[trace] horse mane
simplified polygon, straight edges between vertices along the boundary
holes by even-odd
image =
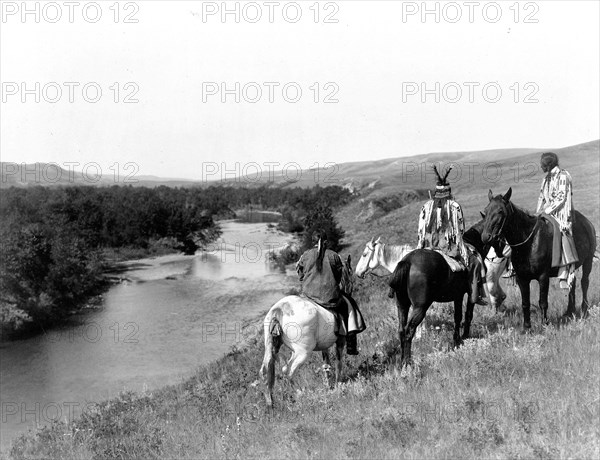
[[[513,208],[517,211],[523,214],[527,217],[532,218],[538,218],[535,214],[528,210],[516,204],[511,200],[508,201],[508,203],[503,199],[502,195],[497,195],[494,199],[498,198],[508,206]]]
[[[524,208],[518,205],[511,201],[509,201],[510,205],[511,206],[517,211],[521,212],[522,213],[526,216],[530,218],[539,218],[535,214]]]
[[[398,258],[412,248],[409,244],[405,244],[401,245],[384,245],[384,256],[393,256],[394,258]],[[392,257],[386,257],[386,259],[390,259]]]

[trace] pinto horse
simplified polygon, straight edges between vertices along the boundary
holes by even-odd
[[[547,321],[549,281],[551,277],[556,277],[558,270],[551,267],[552,259],[553,229],[550,223],[538,216],[532,215],[510,202],[512,191],[510,187],[506,194],[494,196],[490,189],[488,196],[489,202],[483,213],[484,217],[484,226],[481,239],[487,243],[499,241],[503,236],[512,249],[512,261],[521,295],[525,329],[531,328],[530,311],[530,281],[537,280],[539,284],[539,305],[543,315],[543,321]],[[579,258],[577,265],[582,267],[581,285],[583,298],[581,308],[582,313],[585,317],[589,305],[587,295],[589,281],[596,245],[596,232],[590,221],[578,211],[574,211],[573,236]],[[571,317],[576,313],[575,302],[575,294],[576,284],[575,279],[569,291],[567,311],[564,316]]]
[[[275,366],[280,348],[283,344],[292,351],[291,357],[283,368],[283,372],[291,382],[296,371],[308,358],[312,351],[325,351],[335,344],[337,357],[336,380],[340,378],[342,370],[342,358],[346,340],[344,335],[335,335],[336,319],[334,313],[304,297],[292,295],[285,297],[272,306],[264,319],[264,338],[265,352],[262,365],[259,374],[266,385],[265,397],[268,407],[273,405],[272,393],[275,380]]]
[[[330,362],[328,349],[336,344],[336,357],[335,382],[339,381],[342,373],[342,360],[346,339],[345,335],[336,335],[336,314],[329,309],[323,307],[303,296],[291,295],[283,298],[272,306],[266,316],[263,323],[265,352],[259,374],[266,386],[265,398],[268,406],[273,406],[273,390],[275,379],[275,366],[280,348],[283,344],[292,351],[292,355],[282,370],[290,382],[298,368],[306,361],[312,351],[321,351],[325,363],[324,368],[329,379]],[[353,289],[351,259],[349,255],[343,266],[340,287],[343,294],[351,294]],[[318,256],[322,264],[325,251],[325,246],[320,239],[318,245]]]

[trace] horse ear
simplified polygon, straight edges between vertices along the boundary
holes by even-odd
[[[512,192],[512,187],[510,187],[507,192],[503,197],[503,201],[507,203],[511,200],[510,199]]]
[[[480,211],[480,214],[483,219],[485,219],[485,217],[486,217],[484,213]]]
[[[374,242],[374,237],[373,236],[369,242],[372,246]]]
[[[375,244],[379,244],[381,239],[380,235],[375,242]]]
[[[489,201],[492,201],[493,197],[493,193],[491,189],[489,189],[488,195]]]
[[[347,265],[351,267],[351,256],[352,255],[348,254],[347,261]]]

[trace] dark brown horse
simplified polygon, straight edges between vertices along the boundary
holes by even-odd
[[[489,202],[484,212],[484,226],[481,239],[486,244],[504,237],[512,249],[512,261],[516,274],[517,283],[521,292],[524,321],[524,329],[531,328],[530,313],[530,282],[536,279],[539,283],[539,305],[543,315],[543,320],[547,321],[549,278],[557,276],[557,268],[551,268],[553,230],[550,223],[538,216],[534,216],[514,205],[510,199],[513,190],[509,188],[506,194],[494,197],[491,189],[488,194]],[[587,315],[588,303],[587,293],[596,245],[596,232],[590,221],[578,211],[574,211],[573,236],[579,258],[577,265],[582,267],[581,285],[583,298],[581,308],[583,316]],[[575,302],[575,280],[569,292],[567,311],[564,316],[572,316],[576,313]]]
[[[411,252],[398,263],[389,283],[395,297],[399,316],[399,335],[402,353],[401,362],[405,365],[411,363],[411,354],[412,342],[416,329],[423,320],[427,311],[433,302],[454,302],[454,331],[453,338],[455,346],[459,346],[462,340],[469,337],[474,305],[470,295],[467,296],[467,303],[462,338],[460,333],[463,311],[463,297],[472,290],[469,281],[469,274],[467,270],[453,272],[442,255],[431,249],[419,249]],[[484,248],[480,238],[481,221],[466,232],[467,242],[475,243],[474,247],[479,251]],[[409,318],[409,310],[412,305],[412,310]]]

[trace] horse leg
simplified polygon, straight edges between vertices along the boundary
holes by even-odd
[[[336,343],[336,357],[337,361],[336,364],[335,383],[339,383],[342,377],[343,361],[343,355],[345,344],[345,336],[338,336]]]
[[[491,302],[495,309],[496,313],[502,312],[501,308],[503,303],[506,298],[506,294],[503,290],[500,284],[500,278],[506,266],[506,258],[497,263],[487,263],[486,265],[488,269],[486,275],[486,284]]]
[[[327,385],[331,385],[331,378],[330,380],[331,372],[331,368],[330,361],[329,350],[322,350],[322,355],[324,363],[322,369],[323,367],[324,375],[324,380]]]
[[[548,276],[542,276],[538,279],[539,287],[539,306],[542,313],[542,320],[545,325],[548,321],[547,315],[548,305],[548,298],[549,286],[550,282]]]
[[[470,334],[470,326],[472,321],[474,308],[474,304],[469,297],[468,299],[467,297],[467,303],[466,310],[465,319],[463,327],[463,331],[462,340],[469,338]]]
[[[303,350],[294,353],[294,354],[288,363],[289,370],[287,375],[290,385],[293,389],[294,384],[293,377],[296,371],[309,357],[309,353]]]
[[[454,300],[454,335],[453,333],[454,345],[455,347],[459,347],[461,343],[460,332],[461,325],[462,319],[462,297]],[[466,294],[469,296],[469,293]]]
[[[423,320],[427,311],[428,307],[414,307],[413,305],[413,310],[411,314],[404,332],[403,349],[403,358],[402,365],[410,365],[412,362],[412,357],[411,353],[412,341],[416,330],[419,325]]]
[[[406,330],[410,305],[408,302],[400,300],[398,292],[396,292],[396,299],[398,314],[399,325],[398,330],[399,338],[401,345],[401,365],[404,365],[406,361],[405,354],[406,353],[405,346],[405,342]]]
[[[524,329],[531,329],[530,308],[530,281],[522,279],[517,275],[517,282],[520,290],[522,301],[523,321],[524,321],[523,325]]]
[[[571,318],[576,316],[576,278],[574,278],[571,286],[569,290],[568,299],[567,312],[566,310],[565,316],[571,317]]]
[[[589,277],[592,267],[593,261],[593,257],[588,257],[582,265],[582,271],[581,284],[582,296],[581,313],[583,318],[586,318],[588,315],[588,310],[589,306],[588,299]]]

